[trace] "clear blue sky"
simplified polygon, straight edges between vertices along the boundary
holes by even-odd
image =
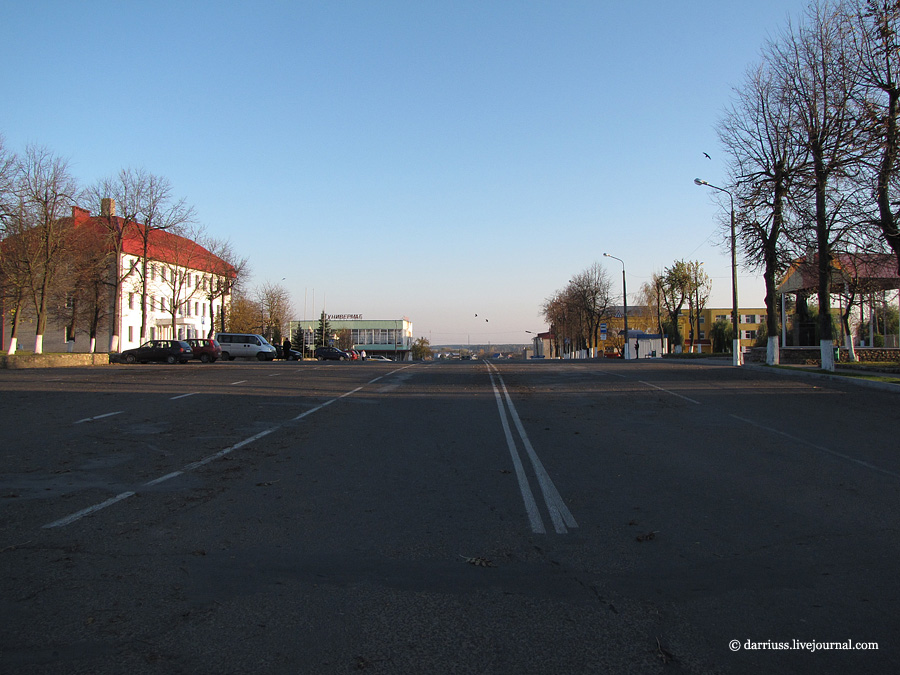
[[[714,125],[765,41],[806,5],[802,0],[578,2],[403,1],[261,2],[80,2],[35,0],[2,4],[0,131],[13,151],[38,143],[69,159],[76,176],[86,185],[130,165],[165,176],[196,210],[200,223],[250,259],[254,284],[269,280],[290,290],[299,319],[321,310],[323,295],[330,313],[355,313],[371,319],[409,316],[416,332],[437,344],[452,342],[527,342],[526,330],[544,330],[539,308],[546,298],[595,261],[605,265],[619,285],[621,265],[601,255],[606,251],[625,260],[630,298],[651,275],[680,258],[702,261],[714,282],[713,305],[730,307],[729,256],[714,244],[720,210],[710,190],[693,185],[696,176],[721,184],[725,173]],[[744,270],[739,281],[742,306],[763,306],[762,282]]]

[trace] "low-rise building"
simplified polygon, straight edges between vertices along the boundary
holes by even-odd
[[[369,355],[380,355],[397,360],[405,360],[409,357],[413,342],[412,323],[408,318],[376,320],[363,319],[360,315],[325,314],[329,329],[326,338],[329,344],[343,348],[364,351]],[[292,341],[302,333],[302,343],[294,345],[294,349],[303,350],[309,355],[313,352],[315,344],[315,333],[320,327],[320,318],[312,320],[290,321],[290,333]]]
[[[71,222],[66,223],[78,244],[72,250],[70,262],[75,262],[74,256],[85,255],[97,262],[97,268],[87,277],[61,275],[57,280],[60,287],[59,303],[50,316],[43,338],[43,350],[49,352],[73,351],[84,352],[113,350],[118,351],[141,345],[142,340],[205,337],[222,323],[231,298],[231,290],[236,274],[232,266],[194,241],[169,231],[151,229],[117,216],[115,200],[104,199],[98,216],[80,207],[72,207]],[[35,333],[34,318],[28,307],[24,307],[18,329],[19,344],[27,349],[30,343],[24,338]],[[3,348],[8,344],[11,327],[9,321],[2,320]],[[119,287],[117,326],[113,325],[116,279]],[[85,294],[81,293],[85,285],[95,285],[101,291]],[[115,346],[110,339],[99,339],[106,336],[119,335]],[[146,301],[146,323],[143,317],[143,297]],[[71,264],[67,269],[77,269],[79,265]],[[146,334],[140,335],[142,323]],[[114,243],[117,235],[121,245]]]

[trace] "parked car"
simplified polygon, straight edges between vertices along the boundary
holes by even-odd
[[[350,355],[344,351],[334,347],[323,347],[317,347],[315,351],[315,358],[320,361],[329,360],[337,360],[342,361],[351,359]]]
[[[193,338],[185,340],[192,348],[194,359],[198,359],[203,363],[210,363],[214,362],[222,356],[222,350],[220,345],[215,339],[203,338]]]
[[[193,357],[193,351],[191,345],[183,341],[175,340],[150,340],[139,347],[123,351],[122,358],[127,363],[158,361],[173,364],[177,362],[186,363]]]
[[[373,361],[388,362],[392,362],[392,359],[389,358],[382,355],[372,355],[367,358],[367,360]]]
[[[246,358],[255,358],[261,361],[272,361],[276,355],[276,349],[263,336],[256,334],[217,333],[215,339],[220,344],[222,352],[221,356],[223,360],[232,360],[239,357]]]
[[[299,361],[303,359],[302,353],[296,350],[291,349],[288,358],[285,360],[294,360]],[[283,347],[280,345],[274,345],[276,350],[276,359],[284,359],[283,351]]]

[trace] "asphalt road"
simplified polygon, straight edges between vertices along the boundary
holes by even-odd
[[[896,672],[900,636],[898,558],[898,394],[826,380],[775,375],[717,363],[609,362],[231,363],[0,371],[0,673],[797,673]]]

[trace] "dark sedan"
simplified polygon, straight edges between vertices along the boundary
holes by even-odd
[[[183,341],[175,340],[150,340],[139,347],[123,351],[122,358],[126,363],[146,363],[152,361],[165,362],[171,364],[178,362],[187,363],[193,356],[192,346]]]
[[[316,348],[315,353],[316,359],[321,361],[328,360],[337,360],[341,361],[346,360],[350,360],[351,356],[346,352],[337,348],[331,347],[323,347],[325,346]]]

